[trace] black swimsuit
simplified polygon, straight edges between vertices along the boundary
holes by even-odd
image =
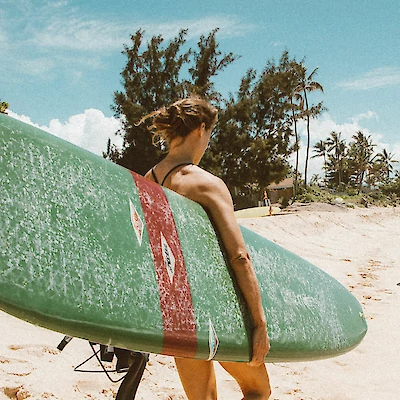
[[[171,169],[165,176],[161,183],[161,185],[162,187],[164,183],[167,178],[173,171],[182,166],[189,165],[194,165],[191,163],[181,163]],[[153,178],[158,185],[159,183],[159,182],[155,174],[154,169],[153,167],[151,170],[151,171]]]

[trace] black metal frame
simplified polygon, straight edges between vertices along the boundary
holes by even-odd
[[[122,382],[117,393],[116,400],[134,400],[142,377],[149,358],[149,354],[121,349],[103,345],[99,345],[100,349],[96,351],[95,346],[98,344],[88,341],[93,353],[93,354],[73,369],[77,372],[96,373],[105,373],[109,380],[114,383]],[[95,357],[103,370],[91,370],[79,369],[93,358]],[[111,362],[115,353],[118,359],[115,370],[107,370],[104,365],[103,361]],[[73,338],[66,335],[57,347],[61,352],[72,339]],[[121,373],[125,372],[125,375],[121,378],[116,380],[109,374],[114,372]]]

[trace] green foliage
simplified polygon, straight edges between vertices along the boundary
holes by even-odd
[[[185,42],[184,37],[187,31],[181,31],[177,37],[166,46],[162,46],[164,39],[160,36],[154,36],[147,44],[147,50],[141,51],[144,32],[139,30],[131,38],[131,47],[125,45],[123,53],[127,56],[127,64],[121,74],[125,91],[113,93],[115,103],[113,107],[116,117],[123,117],[123,129],[118,133],[124,137],[124,144],[122,150],[119,150],[109,142],[106,156],[112,160],[128,168],[143,174],[161,158],[161,151],[152,145],[152,138],[145,126],[134,126],[143,116],[181,96],[184,91],[183,85],[179,78],[179,74],[182,67],[188,60],[190,53],[189,51],[183,54],[179,53],[181,47]]]
[[[395,178],[389,177],[393,171],[393,164],[398,162],[385,149],[374,155],[374,146],[370,136],[366,136],[359,130],[353,135],[352,140],[347,144],[341,137],[341,133],[331,132],[327,140],[318,142],[314,147],[315,157],[324,157],[325,182],[332,192],[343,198],[347,205],[351,204],[365,206],[374,205],[383,206],[399,204],[400,195],[400,182],[398,172]]]
[[[376,157],[376,163],[378,164],[380,171],[381,169],[381,174],[383,178],[382,180],[386,183],[390,181],[390,174],[394,171],[393,166],[394,163],[398,163],[398,161],[393,158],[393,154],[390,153],[385,149],[384,148],[382,152],[377,154]]]
[[[332,204],[336,204],[335,199],[339,197],[343,200],[343,206],[350,208],[376,206],[395,206],[400,204],[400,193],[397,195],[390,190],[386,194],[386,191],[379,189],[371,191],[367,193],[362,193],[351,187],[346,188],[344,191],[336,191],[333,189],[322,188],[314,185],[311,185],[306,188],[300,186],[298,195],[296,197],[296,201],[302,203],[309,203],[316,202]],[[400,184],[397,188],[400,192]]]
[[[235,61],[239,57],[231,53],[224,55],[222,53],[219,49],[219,45],[216,39],[216,34],[219,29],[214,29],[209,35],[208,37],[202,36],[198,42],[198,51],[193,52],[194,61],[195,65],[188,69],[191,77],[191,82],[187,82],[187,91],[190,93],[195,93],[200,96],[220,103],[222,95],[214,90],[214,84],[211,79],[217,76],[219,72]]]
[[[325,189],[322,189],[315,185],[310,185],[306,187],[300,185],[299,190],[296,196],[296,201],[303,203],[319,202],[333,204],[335,197],[331,192]]]
[[[370,136],[366,137],[360,130],[353,137],[354,141],[350,143],[347,156],[348,158],[347,165],[348,163],[348,175],[352,186],[357,187],[361,190],[365,175],[368,171],[371,164],[374,145],[372,141]]]
[[[299,111],[299,106],[293,101],[295,90],[298,86],[300,77],[304,74],[305,66],[294,59],[290,59],[288,52],[284,52],[279,62],[269,61],[262,72],[258,77],[256,71],[250,69],[242,80],[236,96],[230,96],[220,114],[219,124],[215,130],[215,135],[209,151],[205,156],[204,163],[216,174],[223,178],[232,192],[236,192],[236,188],[241,188],[239,196],[245,191],[248,196],[263,189],[272,182],[278,182],[286,177],[289,170],[288,157],[296,147],[292,145],[293,133],[293,121],[303,116]]]
[[[393,197],[392,195],[394,195],[400,198],[400,178],[398,175],[397,178],[382,185],[381,190],[384,195],[388,196]]]
[[[207,36],[201,36],[195,49],[184,49],[187,31],[183,29],[176,38],[166,44],[161,34],[144,43],[144,31],[138,30],[131,38],[130,46],[125,45],[123,53],[127,58],[127,63],[121,74],[124,90],[114,94],[114,113],[123,120],[123,127],[119,133],[124,139],[123,149],[118,149],[109,141],[104,156],[128,168],[143,174],[163,158],[162,149],[152,145],[152,138],[145,124],[137,126],[137,122],[145,115],[190,94],[197,94],[211,101],[219,107],[219,120],[210,143],[210,148],[203,158],[201,166],[224,179],[233,194],[251,199],[272,182],[277,182],[285,178],[289,170],[288,156],[299,148],[297,131],[295,131],[295,142],[293,145],[293,130],[298,119],[315,117],[322,111],[322,103],[315,106],[309,105],[306,95],[309,91],[323,88],[311,79],[316,70],[309,75],[303,61],[299,62],[290,58],[288,52],[284,52],[278,63],[269,60],[260,75],[251,68],[242,79],[238,92],[224,100],[219,92],[215,91],[213,79],[237,58],[232,53],[222,54],[216,39],[216,29]]]
[[[7,114],[7,110],[9,106],[10,105],[6,102],[4,102],[0,100],[0,113]]]
[[[358,201],[357,205],[367,207],[371,205],[376,206],[384,207],[391,206],[397,206],[399,203],[399,198],[392,193],[387,195],[380,189],[378,189],[366,194],[363,194],[360,201]]]
[[[348,143],[341,137],[341,132],[331,132],[328,138],[324,141],[317,142],[314,147],[315,157],[324,157],[325,183],[330,187],[339,190],[345,188],[356,188],[358,193],[362,190],[363,186],[367,186],[368,188],[386,185],[390,182],[390,175],[393,171],[393,164],[397,162],[393,159],[393,155],[389,153],[385,149],[380,153],[374,154],[374,150],[375,144],[373,144],[370,136],[365,136],[360,130],[352,136],[353,140]]]

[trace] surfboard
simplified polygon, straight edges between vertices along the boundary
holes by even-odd
[[[225,361],[248,361],[251,357],[251,319],[226,261],[224,251],[211,222],[201,206],[122,167],[38,129],[4,115],[0,115],[0,183],[1,203],[0,230],[0,309],[28,322],[68,335],[127,349],[184,357]],[[315,360],[339,355],[354,348],[364,337],[367,327],[360,304],[341,284],[318,268],[303,259],[247,229],[241,227],[260,284],[271,343],[266,362]]]
[[[271,206],[271,210],[269,206],[261,206],[259,207],[253,207],[239,210],[235,211],[235,214],[236,218],[255,218],[268,216],[275,215],[280,212],[280,208],[275,206]]]

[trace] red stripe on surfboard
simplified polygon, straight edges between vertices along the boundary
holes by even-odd
[[[167,198],[161,186],[155,184],[135,173],[132,174],[137,187],[143,211],[154,260],[154,264],[158,283],[161,309],[163,321],[164,337],[163,354],[167,354],[185,357],[194,357],[197,349],[196,325],[191,293],[184,260],[174,218]],[[161,233],[164,237],[175,258],[175,269],[172,283],[164,260]]]

